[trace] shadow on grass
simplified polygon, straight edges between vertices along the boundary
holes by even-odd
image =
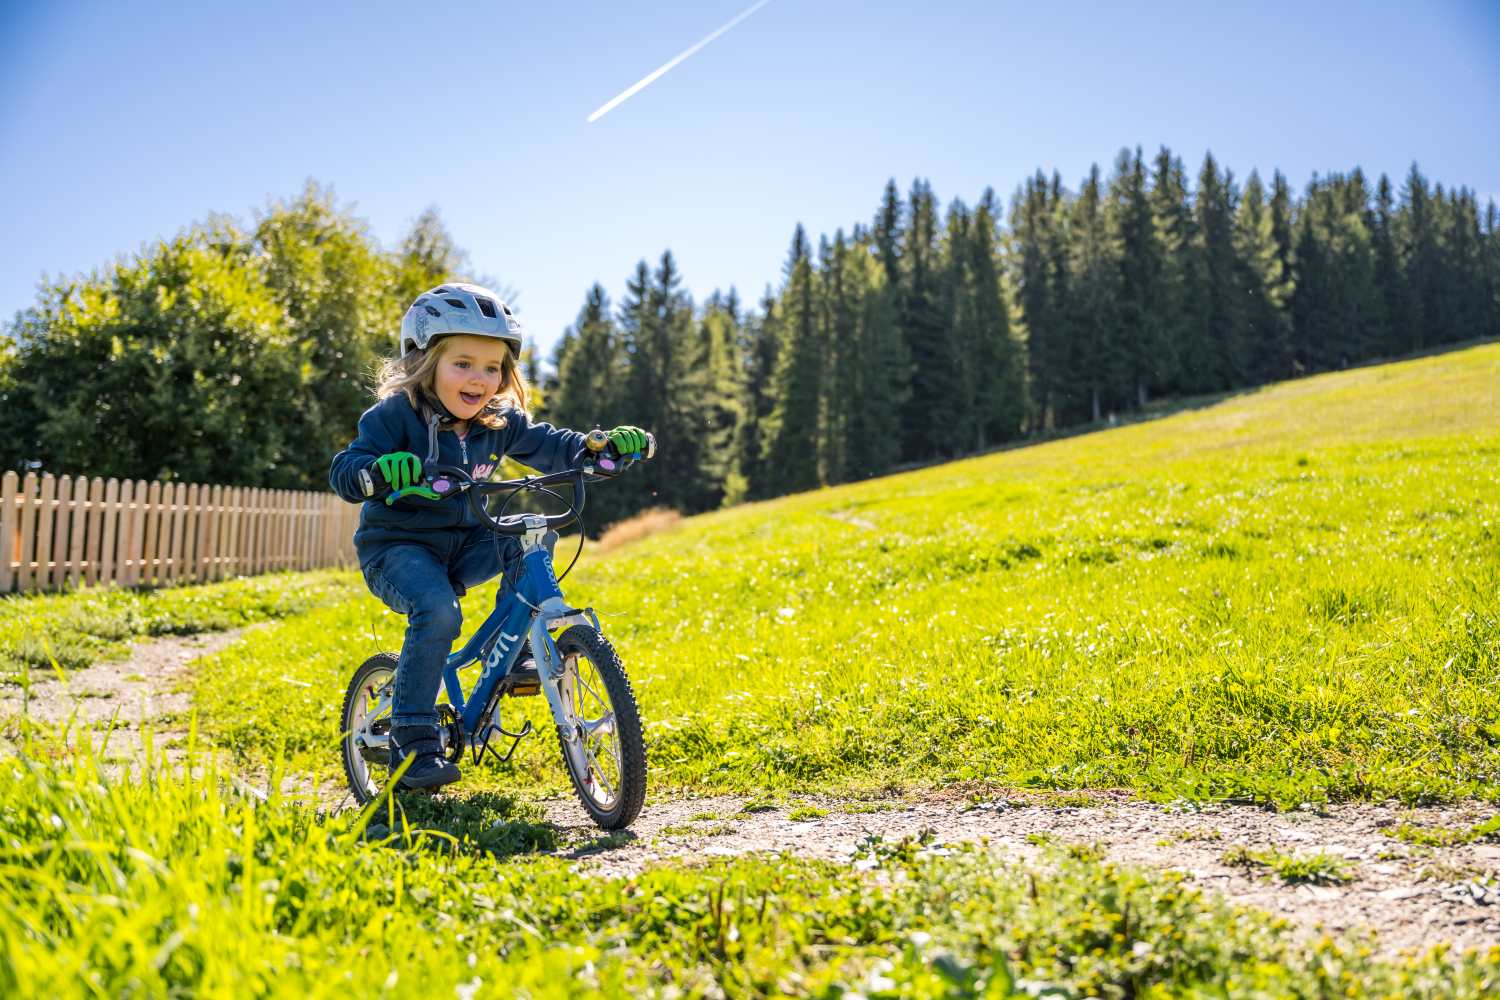
[[[395,846],[421,846],[445,852],[480,853],[502,858],[525,854],[550,853],[558,848],[561,832],[557,826],[545,819],[541,808],[505,793],[478,791],[460,796],[399,791],[389,806],[377,806],[366,829],[365,838]]]

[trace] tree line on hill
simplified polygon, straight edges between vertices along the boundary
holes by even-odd
[[[1021,437],[1139,411],[1154,400],[1227,391],[1471,339],[1500,336],[1500,217],[1492,200],[1482,214],[1473,191],[1432,185],[1414,165],[1397,192],[1385,175],[1372,187],[1361,170],[1314,178],[1299,199],[1278,170],[1268,185],[1253,171],[1242,186],[1208,154],[1191,187],[1182,160],[1163,147],[1148,163],[1139,149],[1121,151],[1108,179],[1094,166],[1076,192],[1039,172],[1016,191],[1007,217],[990,189],[972,207],[957,199],[942,213],[929,183],[918,179],[904,198],[890,181],[871,221],[813,242],[799,223],[778,285],[748,309],[731,289],[694,308],[670,251],[653,270],[639,263],[616,310],[596,283],[558,346],[546,385],[546,413],[561,424],[582,427],[628,420],[657,430],[664,456],[599,499],[607,521],[656,503],[691,511],[878,475],[901,465],[953,458]]]
[[[1107,179],[1095,166],[1075,191],[1038,172],[1016,190],[1007,213],[993,192],[941,209],[929,183],[918,179],[904,196],[891,181],[871,219],[815,241],[797,224],[779,282],[749,306],[731,289],[694,304],[670,250],[652,267],[638,262],[617,304],[596,283],[544,369],[534,354],[524,359],[540,418],[579,429],[630,422],[653,429],[662,447],[657,459],[589,497],[591,528],[657,505],[689,512],[882,474],[900,465],[958,457],[1007,441],[1138,411],[1160,398],[1220,392],[1500,333],[1500,217],[1467,189],[1432,185],[1414,165],[1397,190],[1384,175],[1372,186],[1360,170],[1314,178],[1298,198],[1278,170],[1268,185],[1253,171],[1242,185],[1209,154],[1191,186],[1181,160],[1164,148],[1148,161],[1139,150],[1121,151]],[[466,274],[469,262],[432,211],[419,218],[394,251],[386,251],[325,191],[311,184],[298,199],[274,205],[249,227],[220,216],[87,278],[46,282],[0,340],[0,465],[106,475],[323,489],[329,458],[348,441],[404,306],[425,287]]]

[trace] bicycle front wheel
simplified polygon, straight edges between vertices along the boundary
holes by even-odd
[[[645,799],[646,759],[641,723],[633,691],[615,649],[595,628],[577,624],[564,631],[556,642],[565,669],[560,683],[564,707],[570,719],[571,733],[560,727],[559,738],[564,760],[581,804],[598,826],[611,831],[627,827],[637,816]]]

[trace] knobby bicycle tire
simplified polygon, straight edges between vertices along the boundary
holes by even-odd
[[[359,805],[366,805],[373,797],[359,782],[355,773],[353,755],[357,754],[351,730],[354,701],[362,691],[366,677],[377,669],[387,670],[394,676],[398,659],[396,655],[383,651],[372,656],[357,668],[346,691],[340,715],[341,749],[347,784]],[[374,766],[367,761],[364,765],[367,772]]]
[[[581,777],[575,772],[563,735],[559,732],[559,743],[565,765],[579,800],[596,824],[607,830],[617,830],[628,826],[638,815],[645,798],[647,764],[642,728],[637,704],[628,678],[613,645],[599,632],[588,625],[573,625],[560,635],[556,644],[560,654],[565,660],[572,650],[581,654],[592,663],[603,683],[615,718],[615,731],[620,747],[620,786],[611,809],[600,809],[585,789]]]

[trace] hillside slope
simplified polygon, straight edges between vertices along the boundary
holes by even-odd
[[[1486,345],[1445,355],[1279,384],[1169,418],[711,514],[601,558],[585,558],[563,587],[572,599],[596,606],[633,675],[648,727],[655,787],[848,789],[970,780],[1058,788],[1125,786],[1156,798],[1248,798],[1285,804],[1324,799],[1493,797],[1500,786],[1500,471],[1500,345]],[[402,622],[367,598],[274,625],[223,655],[198,692],[221,738],[248,751],[328,746],[328,704],[353,665],[347,635],[398,648]],[[531,740],[506,778],[558,782],[555,747]],[[494,590],[485,587],[465,600],[470,625],[479,622]],[[310,687],[275,683],[293,674]]]

